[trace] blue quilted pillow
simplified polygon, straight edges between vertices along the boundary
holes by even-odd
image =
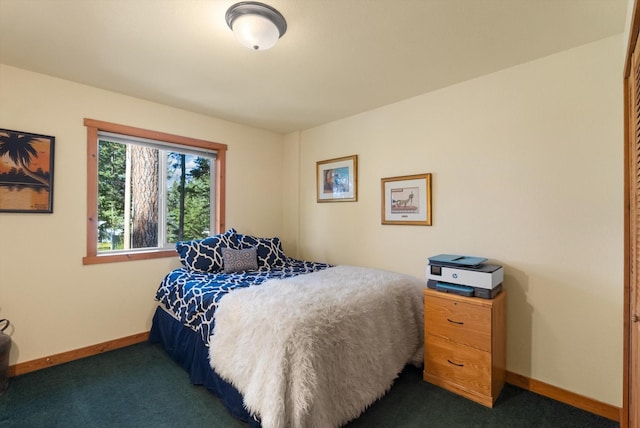
[[[235,234],[232,239],[240,249],[255,247],[257,252],[258,267],[280,267],[285,266],[288,262],[288,258],[282,249],[281,241],[278,237],[270,238],[259,238],[249,235]]]
[[[203,272],[217,272],[222,270],[224,266],[222,254],[222,248],[235,247],[231,240],[231,236],[237,232],[233,228],[223,234],[214,235],[201,240],[181,241],[176,243],[176,250],[178,253],[180,261],[184,266],[192,270]]]

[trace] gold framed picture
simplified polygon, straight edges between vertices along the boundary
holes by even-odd
[[[357,155],[350,156],[326,160],[317,162],[316,168],[317,192],[317,202],[352,202],[357,201]]]
[[[431,226],[432,220],[431,173],[385,178],[381,178],[382,190],[382,224],[417,225]]]

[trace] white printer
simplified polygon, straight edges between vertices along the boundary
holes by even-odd
[[[504,277],[504,271],[502,266],[493,264],[486,264],[487,259],[478,257],[445,254],[429,257],[426,273],[428,287],[445,292],[485,298],[494,298],[502,289],[502,284]]]

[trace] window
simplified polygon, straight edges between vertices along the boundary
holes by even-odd
[[[93,120],[85,119],[88,132],[88,211],[87,254],[82,263],[88,264],[175,256],[175,241],[199,239],[220,231],[223,226],[225,145]]]

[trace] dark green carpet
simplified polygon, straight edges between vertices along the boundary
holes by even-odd
[[[143,343],[24,375],[11,379],[9,388],[0,398],[0,428],[55,427],[240,427],[247,428],[246,424],[231,417],[217,398],[202,387],[190,385],[186,372],[169,358],[159,346]],[[420,369],[407,367],[388,394],[369,408],[360,418],[348,424],[348,428],[363,427],[564,427],[596,428],[618,427],[617,423],[506,384],[494,408],[489,409],[425,382]]]

